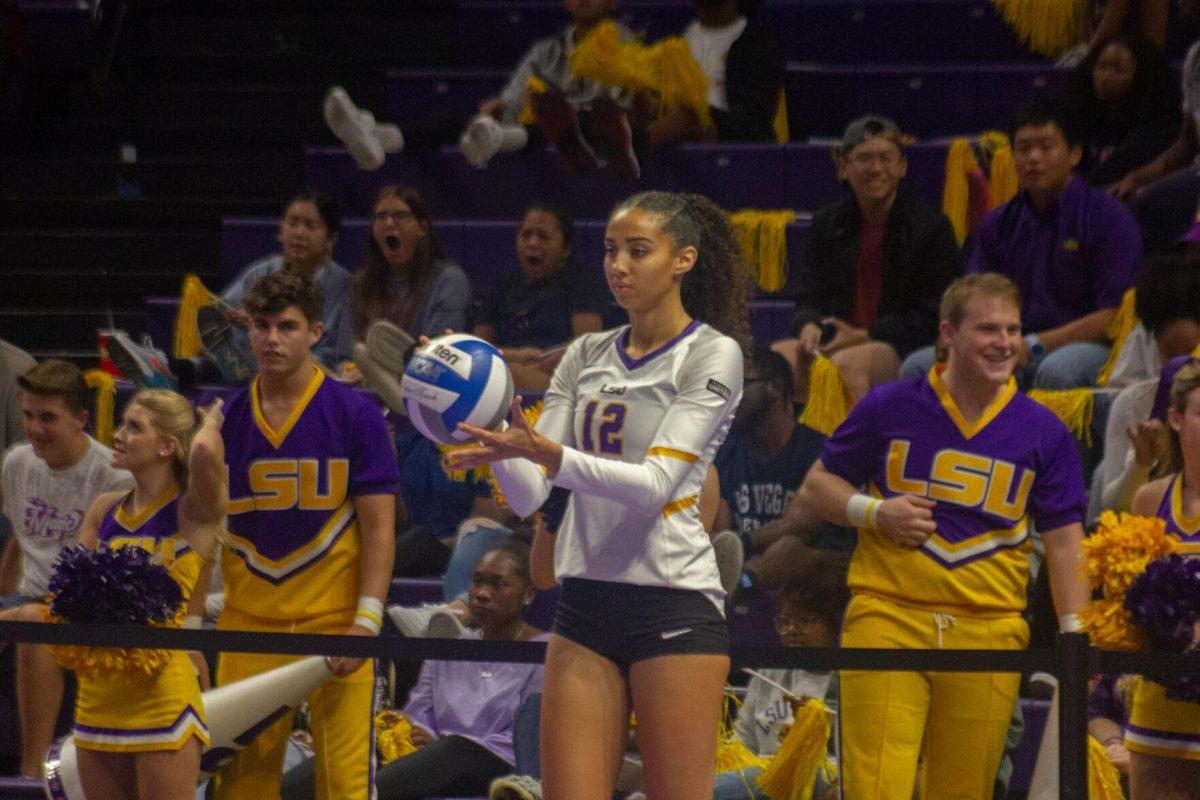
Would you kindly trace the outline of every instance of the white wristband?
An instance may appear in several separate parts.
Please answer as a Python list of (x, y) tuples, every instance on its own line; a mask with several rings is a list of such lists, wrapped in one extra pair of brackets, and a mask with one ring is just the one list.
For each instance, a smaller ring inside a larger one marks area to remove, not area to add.
[(856, 527), (873, 529), (877, 527), (877, 519), (878, 509), (882, 504), (882, 500), (860, 493), (851, 496), (846, 504), (845, 513), (850, 523)]
[(1060, 628), (1060, 632), (1067, 633), (1075, 633), (1083, 631), (1083, 627), (1076, 613), (1068, 613), (1061, 616), (1059, 620)]
[(186, 615), (183, 620), (181, 626), (182, 629), (201, 629), (203, 625), (203, 617), (200, 615)]
[(368, 596), (360, 596), (354, 624), (369, 630), (378, 635), (382, 626), (383, 602), (376, 598)]

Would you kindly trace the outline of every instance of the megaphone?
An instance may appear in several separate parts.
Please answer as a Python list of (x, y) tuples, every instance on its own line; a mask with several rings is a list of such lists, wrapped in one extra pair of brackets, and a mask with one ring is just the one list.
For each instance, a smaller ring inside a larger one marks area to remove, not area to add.
[[(289, 664), (203, 693), (203, 702), (211, 742), (201, 756), (200, 781), (208, 778), (275, 721), (302, 703), (309, 693), (330, 677), (330, 670), (325, 657), (308, 657)], [(46, 797), (50, 800), (86, 800), (79, 773), (76, 747), (71, 735), (48, 750), (43, 767)]]

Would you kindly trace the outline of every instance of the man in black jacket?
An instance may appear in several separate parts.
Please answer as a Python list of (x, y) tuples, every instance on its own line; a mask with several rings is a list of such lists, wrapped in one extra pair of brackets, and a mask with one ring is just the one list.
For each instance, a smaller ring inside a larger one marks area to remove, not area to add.
[(714, 123), (712, 128), (702, 131), (692, 112), (682, 108), (672, 109), (648, 124), (647, 138), (651, 147), (657, 149), (686, 140), (713, 139), (724, 141), (774, 141), (776, 137), (773, 124), (784, 81), (783, 61), (777, 46), (760, 26), (741, 14), (735, 0), (696, 0), (696, 19), (689, 24), (682, 35), (695, 59), (708, 79), (708, 105)]
[(893, 121), (871, 115), (851, 122), (834, 154), (839, 177), (851, 190), (844, 198), (815, 212), (809, 232), (795, 326), (797, 338), (778, 343), (774, 347), (792, 360), (802, 387), (813, 356), (818, 353), (833, 359), (856, 400), (872, 386), (895, 379), (901, 358), (916, 348), (934, 343), (937, 335), (939, 297), (948, 284), (962, 272), (960, 256), (948, 218), (917, 201), (899, 186), (907, 171), (903, 136)]

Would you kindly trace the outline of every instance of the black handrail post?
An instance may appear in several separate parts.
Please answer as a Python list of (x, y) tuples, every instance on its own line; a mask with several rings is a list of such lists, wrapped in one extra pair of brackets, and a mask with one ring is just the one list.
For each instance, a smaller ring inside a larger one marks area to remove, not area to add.
[(1060, 800), (1087, 800), (1087, 705), (1089, 670), (1088, 637), (1082, 633), (1060, 633), (1059, 638), (1059, 760), (1060, 772), (1059, 776)]

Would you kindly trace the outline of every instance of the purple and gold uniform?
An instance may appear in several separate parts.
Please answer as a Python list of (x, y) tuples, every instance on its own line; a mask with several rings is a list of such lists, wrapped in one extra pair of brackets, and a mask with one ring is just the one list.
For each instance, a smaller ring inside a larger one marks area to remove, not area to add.
[[(1135, 688), (1129, 723), (1125, 731), (1125, 744), (1130, 751), (1151, 755), (1200, 761), (1200, 703), (1179, 701), (1168, 698), (1162, 685), (1142, 678)], [(1156, 515), (1164, 520), (1167, 534), (1178, 538), (1180, 552), (1192, 558), (1200, 557), (1200, 517), (1187, 518), (1183, 512), (1183, 480), (1181, 474), (1177, 474), (1170, 480)]]
[[(262, 415), (258, 381), (228, 401), (222, 435), (225, 443), (229, 485), (228, 525), (231, 537), (221, 556), (227, 603), (217, 626), (222, 629), (323, 633), (341, 633), (353, 623), (360, 594), (362, 539), (354, 509), (355, 497), (394, 493), (398, 473), (387, 427), (377, 407), (365, 397), (329, 378), (314, 366), (313, 379), (289, 418), (275, 431)], [(309, 696), (316, 756), (317, 797), (373, 797), (372, 718), (374, 663), (369, 661), (348, 677), (332, 679)], [(280, 772), (291, 720), (285, 717), (266, 730), (223, 771), (217, 788), (220, 799), (278, 796)], [(225, 684), (292, 662), (297, 657), (223, 653), (218, 671), (218, 683)]]
[[(79, 748), (114, 752), (176, 751), (194, 735), (206, 746), (210, 738), (205, 724), (199, 684), (191, 661), (183, 651), (171, 651), (166, 666), (153, 676), (138, 676), (125, 672), (115, 675), (79, 675), (74, 728), (75, 742)], [(179, 487), (173, 485), (159, 498), (136, 515), (129, 515), (122, 508), (124, 497), (105, 514), (99, 528), (100, 547), (140, 547), (155, 555), (180, 586), (185, 600), (190, 596), (202, 569), (203, 559), (189, 547), (179, 532), (177, 517)]]
[[(918, 548), (902, 547), (876, 529), (860, 529), (848, 577), (853, 594), (842, 635), (843, 647), (1024, 649), (1029, 631), (1022, 617), (1028, 580), (1029, 524), (1044, 532), (1082, 521), (1086, 503), (1080, 465), (1072, 437), (1052, 413), (1018, 392), (1012, 378), (978, 420), (968, 425), (943, 382), (939, 366), (928, 375), (878, 387), (861, 400), (826, 444), (820, 460), (828, 471), (884, 499), (905, 493), (933, 499), (936, 531)], [(923, 798), (990, 797), (1019, 683), (1018, 674), (841, 672), (844, 784), (849, 798), (911, 798), (919, 753), (924, 753)]]

